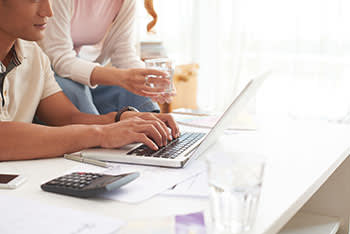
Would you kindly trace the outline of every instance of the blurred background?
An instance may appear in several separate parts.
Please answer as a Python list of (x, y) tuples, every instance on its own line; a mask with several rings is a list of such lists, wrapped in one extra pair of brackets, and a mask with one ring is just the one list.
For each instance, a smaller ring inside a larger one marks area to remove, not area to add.
[(178, 92), (180, 99), (174, 108), (182, 107), (210, 111), (223, 111), (237, 93), (252, 76), (267, 69), (273, 70), (271, 76), (260, 91), (254, 107), (247, 111), (253, 113), (257, 111), (278, 118), (285, 116), (296, 118), (324, 120), (342, 122), (346, 121), (349, 112), (350, 96), (350, 0), (263, 0), (154, 0), (154, 7), (159, 16), (155, 34), (146, 34), (146, 25), (151, 20), (143, 6), (143, 0), (138, 0), (137, 32), (138, 46), (141, 57), (154, 56), (167, 56), (174, 59), (178, 65), (183, 65), (180, 77), (174, 78), (177, 83), (184, 81)]

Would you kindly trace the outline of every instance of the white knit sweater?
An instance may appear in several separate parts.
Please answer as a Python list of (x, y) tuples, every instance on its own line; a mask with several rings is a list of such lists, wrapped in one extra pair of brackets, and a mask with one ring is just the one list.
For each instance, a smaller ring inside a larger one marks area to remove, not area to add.
[[(88, 61), (78, 57), (74, 48), (71, 36), (71, 21), (74, 11), (74, 0), (57, 0), (52, 2), (54, 16), (49, 19), (44, 39), (38, 43), (50, 59), (54, 70), (59, 76), (66, 77), (83, 84), (91, 86), (90, 79), (92, 71), (96, 66), (100, 66), (110, 60), (113, 66), (120, 68), (131, 68), (144, 67), (143, 63), (136, 54), (133, 42), (134, 28), (136, 9), (136, 0), (124, 0), (121, 8), (109, 31), (105, 37), (102, 47), (96, 61)], [(92, 27), (98, 27), (98, 25), (92, 25)]]

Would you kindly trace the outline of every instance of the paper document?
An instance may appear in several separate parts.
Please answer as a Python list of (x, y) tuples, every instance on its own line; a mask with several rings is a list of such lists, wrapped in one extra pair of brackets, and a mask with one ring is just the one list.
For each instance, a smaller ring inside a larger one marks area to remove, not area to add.
[(43, 234), (93, 234), (97, 233), (102, 234), (108, 234), (117, 233), (123, 223), (119, 220), (103, 217), (88, 213), (66, 208), (62, 208), (44, 204), (27, 199), (3, 195), (0, 195), (0, 209), (2, 213), (1, 217), (0, 232), (2, 234), (24, 234), (28, 233)]
[(97, 172), (114, 175), (137, 171), (140, 173), (140, 177), (128, 184), (118, 189), (102, 194), (101, 197), (131, 203), (137, 203), (148, 199), (159, 193), (163, 192), (177, 184), (197, 175), (205, 170), (204, 162), (200, 161), (194, 161), (185, 168), (166, 168), (149, 166), (133, 165), (126, 164), (110, 163), (113, 167), (109, 169), (83, 164), (73, 168), (69, 172), (79, 171), (86, 172)]
[(153, 218), (149, 218), (129, 221), (127, 226), (123, 227), (119, 234), (166, 234), (206, 234), (206, 228), (204, 216), (204, 212), (195, 212), (197, 213), (182, 214), (171, 216)]
[(161, 194), (161, 195), (172, 196), (183, 196), (200, 197), (207, 198), (209, 195), (209, 189), (208, 185), (207, 172), (203, 172), (183, 182), (178, 184), (173, 188), (169, 189), (162, 193)]

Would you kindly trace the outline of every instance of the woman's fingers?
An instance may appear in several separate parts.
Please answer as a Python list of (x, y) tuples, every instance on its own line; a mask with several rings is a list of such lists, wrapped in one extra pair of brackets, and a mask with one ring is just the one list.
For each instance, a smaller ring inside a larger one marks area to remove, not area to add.
[(170, 93), (165, 93), (161, 95), (161, 96), (165, 102), (170, 103), (172, 101), (172, 97), (176, 95), (172, 92)]
[(162, 93), (162, 94), (155, 96), (151, 96), (152, 100), (155, 102), (157, 102), (161, 104), (167, 103), (171, 103), (172, 101), (172, 99), (173, 95), (168, 93)]
[(146, 80), (142, 87), (140, 87), (141, 90), (147, 93), (157, 93), (157, 95), (161, 95), (161, 94), (166, 92), (171, 86), (171, 81), (168, 79), (151, 77), (147, 79)]
[(159, 95), (165, 92), (165, 88), (161, 87), (152, 87), (145, 85), (140, 88), (142, 90), (140, 91), (146, 94), (152, 94)]
[(165, 72), (155, 69), (140, 69), (141, 74), (144, 76), (156, 76), (167, 77), (170, 75), (166, 72)]
[(153, 84), (154, 87), (161, 87), (168, 88), (171, 84), (171, 80), (166, 78), (156, 77), (149, 77), (147, 78), (146, 79), (146, 85), (150, 86), (150, 84)]
[(162, 103), (166, 102), (170, 103), (171, 99), (169, 96), (175, 96), (176, 94), (174, 87), (171, 92), (168, 92), (169, 88), (172, 87), (172, 82), (169, 78), (169, 73), (154, 69), (132, 69), (131, 75), (127, 81), (127, 89), (138, 95), (150, 97), (154, 97), (162, 95), (165, 93), (170, 93), (165, 97), (160, 97), (158, 101)]

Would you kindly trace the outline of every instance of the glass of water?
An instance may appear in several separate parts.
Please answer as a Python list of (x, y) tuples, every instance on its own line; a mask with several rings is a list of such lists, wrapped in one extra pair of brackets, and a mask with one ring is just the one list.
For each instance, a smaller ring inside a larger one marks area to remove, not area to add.
[(215, 231), (228, 231), (231, 233), (239, 233), (250, 230), (255, 220), (263, 178), (265, 163), (264, 157), (253, 153), (233, 152), (223, 152), (212, 155), (207, 158), (208, 174), (208, 179), (210, 191), (210, 199), (211, 217), (212, 225)]
[[(146, 66), (146, 68), (154, 69), (162, 71), (168, 74), (166, 77), (159, 77), (152, 75), (147, 76), (146, 79), (146, 84), (150, 86), (151, 87), (160, 88), (164, 88), (164, 93), (172, 93), (174, 90), (173, 81), (173, 77), (175, 69), (175, 64), (171, 59), (167, 58), (158, 58), (156, 59), (148, 59), (144, 61)], [(151, 82), (151, 80), (156, 80), (153, 78), (164, 78), (169, 80), (170, 82), (164, 83), (166, 82)], [(154, 79), (149, 79), (152, 78)]]

